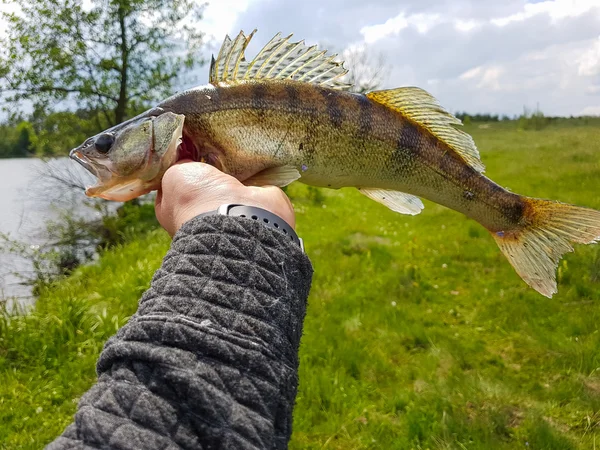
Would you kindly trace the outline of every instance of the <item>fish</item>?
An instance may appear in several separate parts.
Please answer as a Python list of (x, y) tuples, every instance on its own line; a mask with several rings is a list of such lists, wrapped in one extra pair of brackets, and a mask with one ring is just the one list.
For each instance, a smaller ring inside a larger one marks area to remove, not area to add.
[(484, 175), (484, 167), (473, 138), (460, 129), (461, 121), (446, 111), (432, 95), (417, 87), (403, 87), (360, 94), (351, 92), (344, 80), (347, 71), (335, 55), (277, 33), (250, 61), (245, 58), (245, 51), (256, 30), (247, 36), (242, 32), (234, 39), (226, 37), (217, 57), (212, 58), (208, 84), (178, 93), (137, 116), (92, 137), (70, 152), (70, 156), (98, 178), (98, 183), (86, 189), (86, 195), (124, 202), (159, 188), (164, 172), (177, 161), (189, 159), (210, 164), (250, 186), (274, 185), (283, 187), (295, 181), (326, 188), (354, 187), (367, 197), (401, 214), (417, 215), (424, 207), (421, 197), (462, 213), (487, 229), (519, 276), (532, 288), (548, 298), (557, 292), (556, 272), (560, 259), (576, 245), (600, 242), (600, 211), (512, 193)]

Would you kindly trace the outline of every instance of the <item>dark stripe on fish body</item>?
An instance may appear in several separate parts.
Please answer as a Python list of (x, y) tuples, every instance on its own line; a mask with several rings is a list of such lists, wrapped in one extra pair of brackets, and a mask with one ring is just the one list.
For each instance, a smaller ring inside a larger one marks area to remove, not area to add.
[(404, 121), (401, 125), (400, 131), (396, 145), (395, 153), (399, 156), (404, 155), (413, 151), (416, 152), (420, 151), (420, 143), (421, 145), (422, 134), (416, 125), (408, 121)]
[(265, 111), (268, 107), (268, 103), (266, 99), (267, 93), (267, 86), (262, 83), (257, 83), (252, 85), (251, 97), (252, 99), (251, 103), (252, 109), (256, 112), (258, 119), (262, 120), (265, 115)]
[(291, 84), (285, 84), (285, 90), (287, 94), (287, 103), (289, 110), (289, 112), (293, 113), (297, 112), (300, 108), (300, 98), (297, 87)]
[(454, 173), (459, 165), (456, 164), (456, 159), (452, 153), (452, 150), (448, 149), (439, 149), (443, 152), (438, 162), (438, 167), (443, 173), (456, 175), (458, 179), (462, 179), (459, 173)]
[(526, 209), (525, 201), (518, 195), (514, 195), (513, 201), (510, 204), (503, 208), (503, 211), (505, 215), (516, 223), (520, 221), (524, 214)]
[(496, 195), (501, 195), (507, 192), (503, 187), (495, 183), (490, 180), (489, 187), (491, 194)]
[(457, 180), (464, 186), (470, 186), (480, 178), (480, 174), (463, 160), (460, 156), (450, 149), (444, 149), (445, 153), (440, 162), (439, 166), (441, 170)]
[(355, 98), (358, 104), (359, 113), (358, 118), (358, 129), (359, 133), (362, 137), (366, 137), (370, 134), (372, 130), (373, 114), (373, 106), (370, 100), (364, 95), (360, 94), (356, 94)]
[(410, 169), (413, 164), (417, 161), (419, 155), (423, 150), (421, 147), (422, 137), (419, 128), (414, 124), (408, 121), (401, 121), (396, 131), (397, 137), (394, 150), (391, 155), (390, 163), (394, 169), (399, 172), (405, 172)]
[(339, 105), (337, 92), (330, 90), (326, 89), (322, 89), (321, 94), (325, 101), (326, 107), (330, 120), (332, 124), (335, 128), (340, 128), (342, 125), (344, 117), (343, 116), (343, 112)]
[(522, 219), (524, 214), (527, 214), (527, 200), (521, 196), (510, 192), (501, 186), (486, 178), (484, 178), (486, 183), (484, 193), (496, 203), (501, 205), (501, 211), (505, 216), (515, 223), (517, 223)]

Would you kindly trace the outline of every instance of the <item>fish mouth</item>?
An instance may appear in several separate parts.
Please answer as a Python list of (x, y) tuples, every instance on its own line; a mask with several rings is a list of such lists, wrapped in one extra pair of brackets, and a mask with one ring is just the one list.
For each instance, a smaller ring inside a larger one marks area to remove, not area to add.
[(109, 180), (112, 176), (112, 173), (104, 166), (96, 164), (82, 153), (79, 148), (75, 148), (69, 152), (69, 158), (75, 161), (83, 167), (94, 176), (98, 179), (99, 183)]
[(83, 155), (83, 154), (76, 149), (72, 149), (69, 154), (69, 158), (72, 159), (81, 165), (87, 170), (92, 173), (92, 174), (97, 176), (96, 170), (92, 164)]

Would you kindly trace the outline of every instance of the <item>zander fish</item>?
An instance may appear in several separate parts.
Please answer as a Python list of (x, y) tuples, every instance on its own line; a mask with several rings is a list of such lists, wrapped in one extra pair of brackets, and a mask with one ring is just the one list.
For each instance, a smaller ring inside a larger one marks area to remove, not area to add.
[(98, 177), (98, 184), (87, 189), (86, 194), (111, 200), (126, 201), (158, 188), (165, 171), (178, 160), (189, 159), (210, 163), (248, 185), (286, 185), (296, 180), (315, 186), (334, 188), (356, 187), (365, 195), (397, 212), (414, 215), (423, 209), (422, 197), (463, 213), (488, 229), (504, 254), (525, 282), (540, 293), (550, 298), (556, 291), (556, 269), (563, 254), (572, 251), (574, 243), (588, 244), (600, 241), (600, 211), (517, 195), (506, 190), (483, 175), (484, 167), (472, 137), (456, 128), (461, 122), (442, 108), (432, 96), (419, 88), (409, 87), (372, 92), (365, 95), (345, 92), (348, 86), (340, 80), (347, 72), (334, 56), (278, 34), (249, 62), (243, 54), (254, 32), (247, 37), (241, 32), (234, 41), (227, 36), (217, 58), (211, 61), (209, 84), (177, 94), (138, 116), (92, 137), (69, 155)]

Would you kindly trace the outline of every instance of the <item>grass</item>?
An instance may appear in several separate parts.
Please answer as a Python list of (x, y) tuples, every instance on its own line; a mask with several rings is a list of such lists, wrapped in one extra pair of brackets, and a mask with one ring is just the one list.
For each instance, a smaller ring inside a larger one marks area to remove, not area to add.
[[(549, 300), (528, 289), (507, 263), (486, 231), (473, 221), (428, 201), (424, 212), (415, 218), (396, 214), (350, 189), (330, 192), (296, 184), (287, 189), (296, 207), (299, 234), (303, 237), (315, 271), (301, 351), (300, 383), (291, 449), (594, 449), (600, 442), (600, 246), (580, 247), (560, 264), (558, 295)], [(130, 317), (170, 241), (159, 229), (105, 254), (96, 264), (78, 269), (72, 276), (43, 292), (33, 313), (0, 321), (0, 448), (38, 448), (52, 440), (70, 423), (79, 396), (95, 381), (94, 364), (105, 340)], [(468, 128), (481, 150), (488, 176), (515, 192), (600, 208), (600, 133), (597, 122), (556, 122), (541, 131), (519, 131), (514, 123), (495, 123), (484, 129), (475, 124)]]

